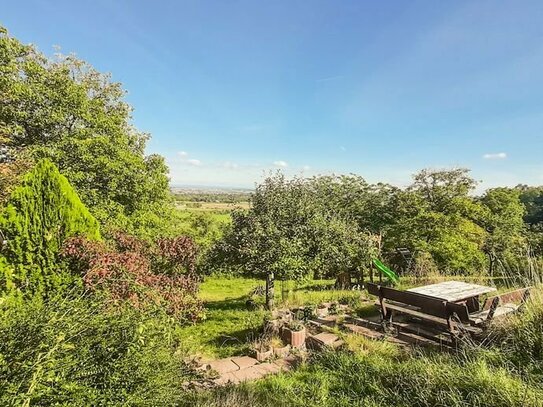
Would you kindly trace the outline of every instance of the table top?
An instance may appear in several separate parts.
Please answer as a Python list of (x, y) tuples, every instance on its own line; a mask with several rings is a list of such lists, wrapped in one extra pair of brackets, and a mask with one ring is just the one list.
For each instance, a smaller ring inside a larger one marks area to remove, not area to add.
[(406, 291), (422, 294), (449, 301), (454, 302), (460, 301), (475, 297), (479, 295), (496, 291), (496, 288), (456, 281), (448, 281), (444, 282), (413, 288)]

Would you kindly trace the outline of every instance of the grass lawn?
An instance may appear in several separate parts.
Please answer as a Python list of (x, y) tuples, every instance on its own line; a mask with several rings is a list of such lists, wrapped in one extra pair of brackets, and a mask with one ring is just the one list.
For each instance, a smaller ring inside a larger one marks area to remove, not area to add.
[(543, 403), (541, 356), (543, 309), (543, 300), (538, 294), (529, 304), (523, 313), (514, 315), (493, 328), (492, 341), (483, 346), (474, 346), (467, 343), (455, 352), (441, 352), (437, 350), (405, 349), (393, 343), (371, 340), (361, 336), (347, 335), (345, 349), (314, 354), (308, 363), (304, 363), (293, 371), (271, 376), (259, 381), (197, 393), (188, 394), (181, 406), (202, 407), (271, 407), (275, 406), (296, 407), (337, 407), (370, 406), (374, 407), (397, 406), (405, 407), (412, 406), (430, 407), (437, 406), (464, 407), (468, 406), (525, 407), (542, 407)]
[[(222, 277), (210, 276), (201, 284), (199, 297), (204, 301), (206, 312), (206, 319), (195, 324), (180, 328), (183, 350), (190, 354), (197, 354), (209, 357), (225, 357), (234, 355), (247, 354), (252, 341), (257, 338), (267, 312), (263, 309), (264, 297), (253, 298), (260, 307), (256, 310), (248, 310), (246, 302), (252, 289), (265, 284), (263, 280), (238, 277)], [(275, 301), (277, 307), (292, 307), (308, 305), (316, 305), (322, 302), (333, 301), (349, 302), (355, 309), (355, 313), (359, 316), (366, 317), (377, 314), (377, 308), (371, 304), (357, 305), (360, 298), (366, 297), (365, 291), (336, 290), (332, 288), (334, 280), (315, 280), (308, 283), (302, 284), (276, 282), (275, 289)], [(413, 282), (406, 279), (400, 287), (401, 290), (413, 286), (431, 283), (436, 281)]]
[[(251, 341), (257, 337), (266, 314), (262, 307), (264, 300), (261, 296), (254, 299), (263, 309), (255, 310), (248, 310), (246, 302), (252, 289), (259, 285), (264, 285), (264, 281), (246, 278), (208, 277), (202, 284), (200, 290), (200, 298), (204, 301), (206, 310), (206, 319), (193, 325), (180, 328), (180, 335), (184, 350), (190, 354), (198, 354), (208, 357), (224, 357), (240, 354), (244, 354), (248, 352)], [(319, 280), (306, 284), (296, 285), (292, 283), (285, 284), (285, 291), (283, 295), (281, 282), (276, 283), (275, 301), (278, 306), (287, 306), (292, 307), (301, 305), (316, 304), (324, 301), (341, 300), (354, 302), (364, 294), (357, 291), (329, 289), (334, 280)]]

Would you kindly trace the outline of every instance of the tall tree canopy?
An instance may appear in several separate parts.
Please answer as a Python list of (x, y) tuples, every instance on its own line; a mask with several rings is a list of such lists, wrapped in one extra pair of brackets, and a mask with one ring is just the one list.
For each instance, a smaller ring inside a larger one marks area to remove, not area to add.
[(408, 188), (397, 192), (393, 198), (393, 204), (388, 207), (393, 215), (385, 237), (385, 247), (390, 250), (395, 247), (407, 247), (414, 251), (428, 252), (441, 269), (448, 272), (461, 272), (466, 273), (483, 270), (485, 265), (485, 256), (482, 250), (485, 240), (486, 232), (483, 226), (484, 208), (470, 194), (477, 184), (469, 175), (469, 171), (465, 169), (453, 169), (451, 170), (423, 170), (414, 175), (414, 181)]
[(524, 210), (518, 190), (503, 188), (488, 190), (482, 198), (472, 195), (476, 184), (466, 169), (424, 170), (414, 175), (413, 184), (403, 189), (384, 184), (370, 184), (358, 176), (323, 176), (306, 179), (296, 178), (289, 180), (280, 175), (270, 177), (257, 187), (250, 211), (235, 213), (231, 229), (212, 251), (209, 259), (215, 268), (225, 264), (236, 264), (246, 272), (261, 275), (271, 272), (281, 278), (303, 278), (309, 276), (334, 276), (342, 272), (358, 270), (380, 251), (382, 256), (392, 255), (397, 247), (407, 247), (425, 263), (424, 268), (429, 264), (446, 273), (461, 274), (483, 273), (501, 262), (522, 258), (526, 253), (527, 242), (523, 220)]
[(336, 192), (343, 190), (341, 183), (353, 181), (349, 178), (322, 178), (307, 179), (295, 178), (288, 181), (281, 173), (268, 178), (258, 186), (253, 197), (251, 210), (234, 214), (232, 226), (222, 241), (218, 243), (211, 256), (215, 258), (214, 266), (219, 266), (224, 263), (242, 265), (246, 272), (259, 276), (263, 276), (270, 272), (280, 279), (302, 279), (310, 277), (331, 277), (346, 271), (354, 271), (369, 263), (374, 247), (374, 243), (370, 234), (360, 229), (355, 219), (349, 215), (349, 211), (337, 204), (341, 196)]
[(138, 131), (131, 123), (131, 107), (123, 100), (125, 92), (119, 83), (112, 82), (110, 76), (97, 71), (87, 63), (71, 55), (49, 58), (30, 45), (25, 45), (10, 35), (0, 26), (0, 135), (12, 148), (26, 150), (33, 159), (46, 157), (54, 162), (75, 188), (83, 201), (100, 221), (129, 229), (136, 222), (151, 224), (158, 221), (156, 215), (165, 211), (169, 204), (167, 168), (162, 157), (157, 155), (145, 156), (144, 151), (149, 135)]

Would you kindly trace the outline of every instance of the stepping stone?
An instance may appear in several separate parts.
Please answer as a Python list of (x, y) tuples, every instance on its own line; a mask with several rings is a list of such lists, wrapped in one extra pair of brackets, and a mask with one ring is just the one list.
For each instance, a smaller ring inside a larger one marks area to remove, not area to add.
[(251, 367), (252, 366), (259, 362), (254, 358), (247, 356), (240, 356), (242, 357), (237, 357), (231, 358), (231, 361), (236, 364), (239, 368), (239, 370), (240, 370)]
[(212, 381), (217, 385), (225, 385), (229, 383), (237, 384), (240, 381), (233, 371), (222, 375), (218, 378)]
[(261, 365), (257, 365), (235, 372), (231, 373), (236, 377), (237, 382), (242, 382), (252, 380), (256, 380), (262, 378), (265, 374), (263, 371), (258, 368)]
[(239, 366), (235, 363), (229, 358), (227, 359), (221, 359), (213, 361), (208, 364), (209, 368), (210, 369), (214, 370), (221, 375), (239, 370)]
[(322, 332), (318, 334), (310, 337), (309, 337), (307, 341), (308, 347), (314, 349), (319, 350), (325, 347), (334, 347), (333, 344), (339, 339), (336, 335), (326, 332)]
[(260, 372), (263, 377), (265, 375), (278, 373), (281, 371), (281, 367), (274, 363), (271, 363), (267, 362), (254, 366), (255, 369)]
[(292, 356), (287, 356), (287, 357), (280, 359), (275, 360), (273, 363), (280, 367), (282, 371), (287, 371), (295, 367), (297, 363), (297, 361), (296, 357)]
[(346, 343), (343, 340), (339, 339), (337, 341), (333, 342), (330, 346), (334, 349), (336, 349), (340, 347)]
[(338, 340), (338, 337), (334, 334), (326, 332), (322, 332), (312, 337), (313, 339), (323, 343), (325, 345), (330, 345), (337, 340)]

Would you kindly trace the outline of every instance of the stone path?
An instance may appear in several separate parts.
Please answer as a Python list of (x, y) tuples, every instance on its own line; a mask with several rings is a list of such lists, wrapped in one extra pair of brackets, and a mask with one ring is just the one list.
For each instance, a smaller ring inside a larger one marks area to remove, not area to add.
[(219, 377), (212, 380), (215, 385), (237, 384), (241, 382), (260, 379), (268, 375), (290, 370), (296, 364), (296, 358), (290, 356), (270, 362), (259, 363), (256, 359), (248, 356), (242, 356), (215, 360), (202, 367), (206, 370), (212, 370), (218, 373)]
[[(409, 324), (403, 324), (402, 329), (393, 336), (384, 333), (378, 316), (365, 318), (360, 318), (344, 315), (340, 318), (337, 314), (320, 317), (316, 317), (307, 321), (307, 325), (315, 333), (307, 336), (305, 346), (311, 350), (336, 349), (345, 343), (337, 334), (330, 332), (332, 327), (337, 327), (347, 334), (361, 335), (374, 340), (384, 340), (404, 346), (421, 345), (433, 343), (423, 336), (420, 329), (415, 332), (408, 332)], [(299, 357), (290, 355), (276, 360), (259, 363), (255, 358), (247, 356), (233, 357), (210, 361), (203, 364), (199, 363), (197, 369), (206, 372), (205, 377), (183, 384), (196, 388), (208, 388), (230, 384), (238, 384), (242, 382), (260, 379), (268, 375), (290, 370), (298, 363)], [(395, 323), (399, 329), (401, 323)]]

